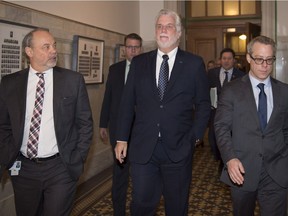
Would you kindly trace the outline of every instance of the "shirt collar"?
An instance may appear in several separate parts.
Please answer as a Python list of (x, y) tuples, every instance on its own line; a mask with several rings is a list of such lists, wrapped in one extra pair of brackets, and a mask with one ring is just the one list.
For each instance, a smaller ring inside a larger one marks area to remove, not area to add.
[[(29, 69), (29, 73), (30, 72), (34, 74), (40, 73), (37, 71), (30, 65)], [(43, 74), (47, 74), (53, 72), (53, 68), (51, 68), (47, 70), (42, 72)]]
[(269, 87), (271, 86), (271, 82), (270, 77), (269, 75), (264, 81), (260, 81), (251, 75), (249, 71), (249, 76), (251, 83), (253, 87), (257, 88), (257, 85), (260, 83), (264, 83), (265, 85), (265, 86)]
[(226, 70), (222, 67), (221, 66), (220, 72), (223, 73), (226, 71), (230, 74), (234, 73), (233, 72), (233, 66), (231, 69), (227, 70)]
[(162, 60), (162, 56), (165, 54), (167, 54), (169, 58), (170, 59), (175, 56), (178, 50), (178, 47), (175, 48), (171, 51), (168, 53), (166, 53), (162, 52), (159, 48), (157, 53), (158, 57), (160, 57)]

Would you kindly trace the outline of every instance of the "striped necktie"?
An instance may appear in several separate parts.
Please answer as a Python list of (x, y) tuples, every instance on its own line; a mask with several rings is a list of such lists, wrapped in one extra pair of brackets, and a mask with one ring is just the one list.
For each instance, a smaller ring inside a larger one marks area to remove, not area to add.
[(41, 121), (42, 112), (44, 97), (45, 89), (45, 85), (44, 74), (42, 73), (38, 73), (36, 74), (39, 78), (39, 80), (37, 84), (36, 91), (35, 102), (33, 111), (33, 115), (31, 119), (30, 129), (28, 138), (27, 149), (27, 156), (31, 159), (36, 157), (38, 152), (38, 148), (39, 136)]

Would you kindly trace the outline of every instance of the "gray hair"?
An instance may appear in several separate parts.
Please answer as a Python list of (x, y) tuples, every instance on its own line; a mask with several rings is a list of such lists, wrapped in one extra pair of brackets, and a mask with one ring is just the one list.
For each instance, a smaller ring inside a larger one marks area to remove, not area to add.
[(161, 16), (165, 15), (173, 17), (175, 21), (175, 25), (177, 32), (181, 33), (182, 31), (182, 25), (180, 16), (174, 11), (167, 9), (161, 9), (156, 17), (155, 21), (155, 25), (157, 25), (158, 20)]
[(38, 31), (43, 31), (50, 32), (47, 29), (43, 28), (37, 28), (33, 30), (28, 33), (24, 38), (22, 42), (23, 51), (26, 47), (32, 47), (33, 34)]
[(268, 37), (264, 36), (258, 36), (254, 38), (248, 43), (247, 48), (247, 52), (250, 54), (254, 53), (253, 52), (253, 50), (252, 50), (255, 43), (259, 43), (267, 45), (271, 45), (273, 50), (273, 56), (277, 55), (276, 54), (276, 44), (274, 40)]

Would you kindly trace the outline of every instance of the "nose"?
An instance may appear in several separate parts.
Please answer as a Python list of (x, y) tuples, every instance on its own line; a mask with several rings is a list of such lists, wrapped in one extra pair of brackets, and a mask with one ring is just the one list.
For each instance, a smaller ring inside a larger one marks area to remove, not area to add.
[(167, 30), (167, 26), (161, 26), (161, 32), (165, 32), (166, 34)]
[(267, 67), (268, 66), (267, 61), (264, 60), (262, 64), (262, 66)]
[(51, 53), (57, 53), (56, 47), (52, 46), (50, 50)]

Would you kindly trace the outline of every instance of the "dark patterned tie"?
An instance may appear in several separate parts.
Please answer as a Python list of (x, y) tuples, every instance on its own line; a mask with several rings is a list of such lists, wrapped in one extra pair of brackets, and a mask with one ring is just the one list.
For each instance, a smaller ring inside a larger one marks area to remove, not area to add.
[(164, 93), (167, 87), (168, 83), (169, 74), (169, 70), (168, 59), (170, 58), (166, 54), (162, 56), (163, 60), (161, 64), (159, 75), (158, 86), (158, 91), (160, 99), (161, 102), (164, 96)]
[(223, 72), (225, 73), (225, 78), (223, 82), (223, 85), (222, 86), (226, 85), (228, 82), (228, 71)]
[(38, 73), (36, 74), (39, 78), (39, 80), (37, 84), (36, 90), (35, 103), (33, 111), (33, 115), (31, 119), (31, 122), (29, 134), (27, 146), (27, 156), (32, 159), (36, 157), (37, 155), (38, 149), (38, 145), (40, 128), (42, 112), (44, 98), (45, 86), (44, 74), (42, 73)]
[(266, 95), (264, 89), (264, 83), (260, 83), (256, 86), (260, 89), (259, 97), (258, 112), (258, 114), (261, 126), (263, 132), (267, 124), (267, 100)]

